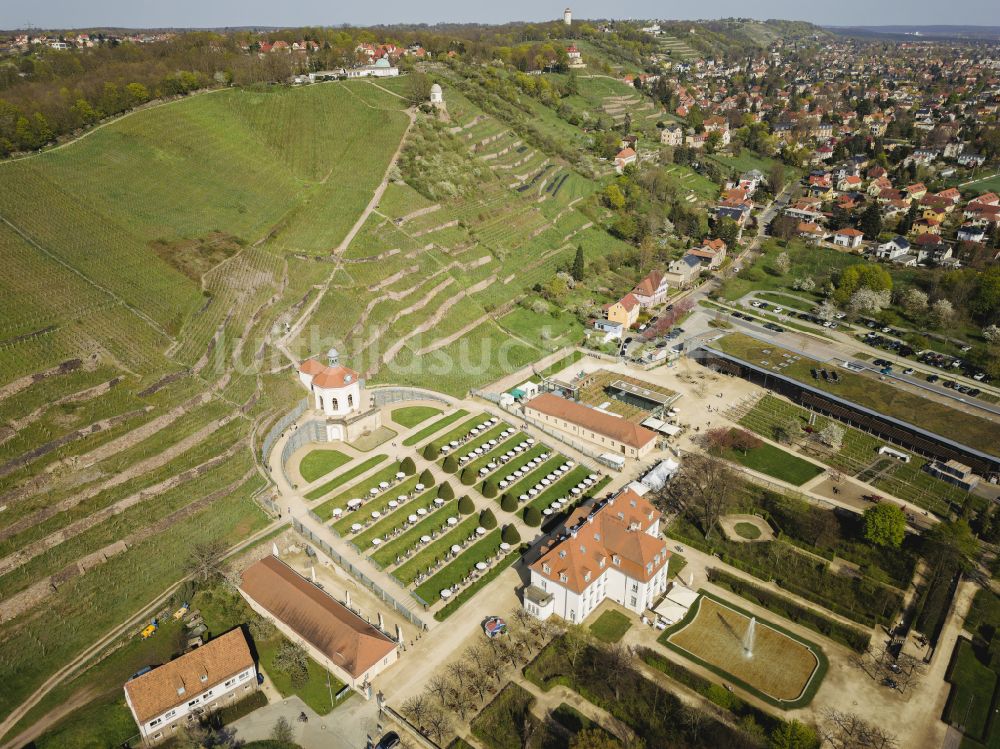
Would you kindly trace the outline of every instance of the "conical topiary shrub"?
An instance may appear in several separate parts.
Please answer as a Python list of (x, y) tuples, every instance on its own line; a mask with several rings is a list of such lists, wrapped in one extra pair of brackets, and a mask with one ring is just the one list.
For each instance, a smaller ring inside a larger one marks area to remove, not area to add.
[(461, 514), (468, 515), (475, 511), (475, 506), (471, 498), (467, 495), (463, 495), (458, 502), (458, 509)]
[(399, 463), (399, 470), (407, 475), (412, 475), (416, 473), (416, 466), (412, 457), (407, 456)]
[(536, 527), (540, 526), (542, 517), (541, 513), (536, 507), (530, 506), (524, 510), (524, 522), (531, 527)]
[(454, 455), (448, 455), (445, 459), (443, 463), (443, 468), (447, 473), (454, 474), (458, 469), (458, 462)]
[(446, 481), (440, 485), (437, 494), (438, 497), (447, 501), (454, 500), (455, 494), (449, 482)]
[(482, 492), (485, 498), (493, 498), (497, 496), (499, 492), (499, 488), (496, 479), (490, 478), (484, 482)]
[(476, 472), (467, 467), (461, 473), (460, 480), (463, 485), (470, 486), (475, 485), (477, 476)]
[(429, 443), (424, 449), (422, 454), (425, 459), (431, 461), (436, 460), (439, 456), (439, 450), (437, 446), (433, 443)]
[(435, 481), (429, 469), (425, 469), (420, 475), (418, 481), (420, 483), (426, 488), (430, 487), (435, 485)]
[(520, 543), (521, 538), (517, 528), (511, 524), (503, 528), (501, 537), (503, 542), (513, 545)]
[(480, 526), (489, 530), (497, 527), (497, 521), (494, 515), (490, 509), (484, 509), (479, 516), (479, 524)]
[(512, 512), (516, 511), (518, 504), (516, 497), (511, 494), (505, 493), (501, 500), (501, 508), (507, 512)]

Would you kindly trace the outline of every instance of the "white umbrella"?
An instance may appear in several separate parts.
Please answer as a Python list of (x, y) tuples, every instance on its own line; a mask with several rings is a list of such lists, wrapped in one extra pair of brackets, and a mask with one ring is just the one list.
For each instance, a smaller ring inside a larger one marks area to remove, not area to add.
[(378, 519), (381, 515), (382, 514), (378, 511), (372, 511), (370, 516), (374, 519)]
[(577, 495), (581, 494), (581, 490), (577, 487), (573, 487), (570, 492), (576, 495)]
[(444, 504), (445, 500), (442, 498), (438, 497), (434, 499), (434, 503), (436, 506), (440, 506)]
[(421, 483), (417, 483), (414, 488), (417, 492), (421, 491), (425, 488), (423, 484)]
[(534, 488), (532, 488), (528, 490), (528, 492), (529, 496), (533, 497), (537, 495), (538, 494), (538, 490)]
[(351, 527), (352, 531), (356, 532), (361, 530), (363, 526), (359, 523), (353, 523)]
[(455, 554), (459, 553), (461, 550), (461, 546), (460, 546), (456, 544), (451, 547), (451, 552)]
[(398, 502), (394, 500), (390, 500), (388, 503), (388, 507), (392, 509), (394, 509), (398, 507)]
[(452, 594), (451, 590), (447, 588), (440, 590), (440, 594), (441, 598), (445, 599), (449, 598)]
[(341, 508), (334, 508), (332, 512), (333, 517), (338, 517), (342, 515), (343, 511)]
[(495, 446), (497, 443), (497, 439), (490, 439), (489, 441), (489, 445), (491, 446)]
[(382, 539), (380, 538), (376, 538), (372, 539), (372, 544), (373, 546), (377, 546), (382, 543)]
[(363, 502), (363, 500), (359, 498), (355, 498), (348, 501), (347, 506), (352, 509), (359, 507)]
[(486, 570), (488, 565), (483, 562), (479, 562), (475, 565), (476, 569), (481, 571)]
[(509, 482), (505, 480), (501, 480), (499, 483), (499, 487), (502, 488), (506, 488), (509, 484)]
[(458, 519), (455, 517), (449, 517), (447, 520), (447, 524), (450, 526), (454, 526), (458, 523)]
[(552, 514), (553, 510), (549, 508), (546, 508), (542, 511), (544, 515), (548, 516)]
[(433, 539), (428, 535), (423, 535), (421, 538), (421, 542), (427, 544), (425, 543), (429, 543)]
[(376, 487), (372, 487), (370, 490), (370, 495), (374, 496), (378, 494), (380, 490)]
[(459, 444), (459, 442), (455, 440), (451, 441), (450, 441), (449, 445), (452, 447), (457, 447)]
[(499, 548), (504, 551), (506, 551), (510, 549), (510, 544), (506, 542), (502, 542)]
[(424, 508), (420, 508), (416, 511), (419, 516), (423, 516), (427, 514), (427, 510)]
[(485, 467), (479, 469), (479, 473), (480, 475), (484, 475), (488, 473), (489, 472), (489, 468)]
[(384, 489), (382, 490), (389, 488), (390, 484), (386, 481), (383, 481), (379, 483), (379, 488)]
[(526, 440), (526, 441), (530, 446), (530, 444), (534, 444), (535, 442), (534, 438), (528, 437)]
[(525, 501), (529, 499), (529, 495), (527, 494), (521, 494), (519, 498), (521, 501)]
[(487, 531), (484, 527), (480, 526), (476, 528), (476, 534), (479, 535), (484, 535), (488, 532)]
[(546, 486), (550, 485), (553, 482), (548, 478), (543, 478), (541, 481), (542, 484)]
[(399, 480), (405, 478), (406, 474), (403, 472), (398, 472), (395, 474), (395, 478)]
[(589, 474), (588, 478), (595, 481), (598, 479), (598, 475), (593, 473), (592, 473), (590, 474)]
[(491, 461), (487, 464), (487, 468), (490, 470), (496, 469), (497, 465), (496, 463)]
[(408, 495), (398, 495), (396, 499), (400, 502), (404, 502), (408, 499)]
[(410, 514), (408, 517), (408, 522), (413, 523), (417, 522), (418, 518), (416, 514)]

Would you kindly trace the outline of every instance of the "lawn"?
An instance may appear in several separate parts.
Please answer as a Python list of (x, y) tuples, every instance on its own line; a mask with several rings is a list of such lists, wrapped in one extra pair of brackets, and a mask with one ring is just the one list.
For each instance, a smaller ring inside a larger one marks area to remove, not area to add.
[(428, 437), (467, 415), (467, 411), (460, 409), (441, 418), (414, 434), (406, 438), (402, 443), (406, 446), (412, 446), (418, 444)]
[(349, 462), (350, 458), (342, 452), (332, 449), (318, 449), (310, 452), (300, 461), (299, 471), (305, 481), (310, 483)]
[(749, 540), (754, 540), (760, 537), (761, 533), (760, 529), (755, 524), (747, 522), (737, 522), (733, 528), (736, 534), (742, 538)]
[(582, 360), (585, 355), (582, 351), (575, 350), (567, 356), (561, 358), (541, 371), (542, 376), (548, 378), (554, 377), (567, 368)]
[(349, 470), (311, 491), (305, 495), (306, 499), (311, 500), (319, 499), (345, 483), (364, 473), (387, 459), (388, 455), (376, 455), (358, 464)]
[(469, 419), (443, 435), (433, 440), (432, 443), (440, 449), (440, 447), (452, 441), (460, 440), (468, 435), (472, 429), (476, 427), (480, 424), (492, 418), (489, 413), (484, 412), (470, 419)]
[(411, 428), (441, 413), (440, 409), (428, 406), (409, 406), (395, 409), (391, 412), (391, 419), (402, 427)]
[(721, 457), (751, 469), (797, 486), (801, 485), (823, 472), (822, 468), (810, 462), (789, 453), (768, 443), (763, 443), (759, 446), (750, 449), (745, 452), (739, 449), (730, 448), (713, 451)]
[(591, 624), (589, 628), (594, 637), (606, 643), (618, 643), (632, 625), (632, 621), (627, 616), (616, 610), (610, 609), (605, 611)]
[(869, 377), (838, 368), (840, 382), (832, 383), (811, 376), (810, 369), (830, 367), (801, 354), (795, 359), (783, 357), (784, 349), (738, 333), (732, 333), (714, 342), (713, 346), (726, 353), (757, 365), (769, 362), (767, 366), (788, 363), (780, 368), (781, 374), (881, 413), (891, 416), (993, 455), (1000, 455), (1000, 446), (996, 439), (996, 423), (967, 413), (961, 413), (943, 404), (917, 395)]
[[(667, 630), (661, 638), (662, 642), (706, 665), (763, 695), (782, 707), (797, 707), (808, 703), (808, 698), (803, 702), (807, 689), (820, 667), (818, 647), (792, 637), (763, 620), (757, 620), (719, 600), (701, 595), (682, 622)], [(751, 622), (754, 626), (753, 638), (747, 640)]]
[(441, 590), (452, 587), (466, 577), (470, 572), (474, 570), (477, 563), (487, 561), (499, 553), (499, 545), (501, 541), (501, 530), (497, 528), (466, 549), (445, 567), (418, 587), (415, 591), (416, 595), (429, 604), (433, 605), (440, 597)]
[[(420, 572), (428, 568), (436, 561), (445, 557), (452, 546), (465, 540), (474, 533), (478, 523), (478, 515), (474, 514), (466, 518), (453, 528), (424, 547), (396, 569), (393, 574), (405, 585), (412, 583)], [(431, 528), (436, 528), (436, 524), (430, 523), (427, 528), (415, 527), (413, 532), (394, 540), (392, 547), (387, 549), (384, 555), (374, 554), (373, 560), (390, 564), (397, 554), (409, 548)]]
[(961, 637), (956, 644), (948, 678), (952, 686), (943, 717), (946, 722), (960, 726), (963, 733), (972, 738), (981, 740), (984, 736), (991, 712), (993, 697), (997, 682), (997, 674), (979, 661), (969, 640)]

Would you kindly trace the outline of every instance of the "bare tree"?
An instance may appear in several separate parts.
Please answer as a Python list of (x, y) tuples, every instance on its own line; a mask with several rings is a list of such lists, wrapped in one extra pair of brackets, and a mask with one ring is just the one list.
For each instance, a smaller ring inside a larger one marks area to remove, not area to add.
[(426, 690), (437, 699), (438, 703), (443, 704), (446, 700), (450, 685), (448, 679), (444, 676), (440, 674), (435, 674), (428, 682), (426, 686)]
[(869, 723), (853, 713), (844, 713), (832, 708), (826, 708), (822, 710), (823, 719), (819, 726), (821, 738), (835, 749), (897, 749), (898, 745), (896, 737), (879, 726)]
[(582, 625), (576, 624), (571, 624), (566, 630), (561, 639), (559, 645), (561, 651), (569, 663), (575, 673), (579, 659), (587, 649), (591, 642), (590, 633)]
[(452, 682), (452, 689), (456, 688), (465, 691), (465, 682), (472, 677), (469, 666), (462, 660), (457, 660), (447, 664), (446, 671)]
[(203, 582), (225, 577), (225, 568), (222, 561), (226, 548), (224, 543), (219, 538), (195, 544), (192, 548), (187, 561), (187, 570), (194, 577)]
[(442, 743), (444, 737), (450, 733), (451, 725), (450, 717), (446, 711), (437, 706), (433, 706), (428, 712), (425, 718), (426, 734), (437, 743)]
[(701, 525), (706, 537), (710, 535), (720, 516), (726, 513), (734, 504), (736, 497), (735, 493), (738, 482), (729, 467), (721, 460), (705, 455), (690, 454), (685, 457), (679, 472), (667, 485), (666, 495), (673, 506)]
[(424, 724), (429, 711), (432, 707), (427, 698), (423, 695), (417, 695), (406, 700), (401, 706), (401, 711), (413, 724), (419, 728)]

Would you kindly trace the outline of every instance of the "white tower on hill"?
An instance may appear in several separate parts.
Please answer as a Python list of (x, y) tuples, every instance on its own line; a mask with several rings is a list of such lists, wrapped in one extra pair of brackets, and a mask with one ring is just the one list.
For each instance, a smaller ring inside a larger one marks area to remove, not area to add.
[(563, 19), (566, 26), (571, 26), (572, 22), (572, 14), (571, 10), (568, 6), (564, 11), (564, 15)]
[(435, 82), (431, 87), (430, 92), (430, 101), (431, 105), (437, 108), (443, 108), (444, 106), (443, 92), (441, 86)]

